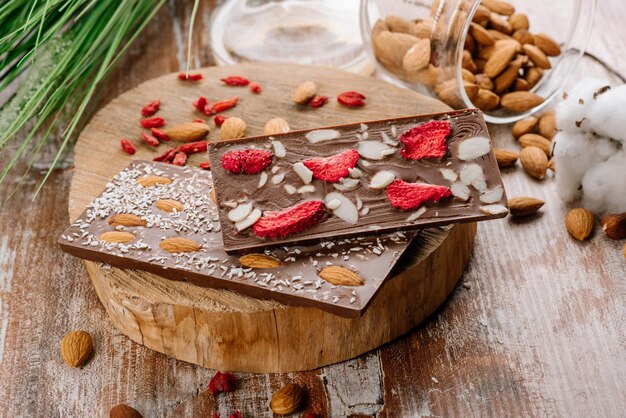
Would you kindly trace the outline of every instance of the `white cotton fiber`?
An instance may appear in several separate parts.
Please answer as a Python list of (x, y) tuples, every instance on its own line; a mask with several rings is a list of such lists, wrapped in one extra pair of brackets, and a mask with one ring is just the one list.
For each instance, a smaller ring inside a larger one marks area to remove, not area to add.
[(623, 147), (626, 142), (626, 86), (614, 87), (607, 90), (608, 82), (597, 79), (584, 79), (567, 94), (565, 100), (557, 108), (557, 125), (560, 132), (554, 137), (554, 148), (556, 177), (558, 192), (563, 200), (570, 201), (581, 198), (583, 206), (594, 212), (626, 212), (626, 152)]

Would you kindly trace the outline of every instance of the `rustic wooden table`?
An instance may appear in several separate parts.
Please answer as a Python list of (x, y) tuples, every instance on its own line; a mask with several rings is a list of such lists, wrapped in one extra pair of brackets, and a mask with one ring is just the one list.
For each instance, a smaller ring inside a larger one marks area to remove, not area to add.
[[(624, 324), (626, 317), (626, 263), (621, 254), (622, 243), (610, 241), (599, 232), (587, 243), (573, 242), (562, 227), (567, 207), (558, 200), (552, 177), (541, 183), (532, 181), (519, 169), (503, 173), (509, 195), (532, 195), (547, 201), (540, 216), (519, 223), (508, 219), (480, 224), (474, 255), (461, 284), (450, 299), (432, 318), (408, 335), (360, 358), (311, 372), (282, 375), (238, 374), (239, 390), (214, 398), (206, 390), (213, 371), (180, 362), (135, 344), (112, 327), (88, 279), (81, 261), (60, 252), (55, 240), (67, 225), (67, 195), (72, 174), (70, 157), (65, 167), (56, 171), (39, 197), (33, 201), (32, 194), (42, 177), (36, 170), (23, 179), (15, 170), (0, 189), (0, 417), (27, 416), (107, 416), (110, 407), (123, 401), (137, 408), (146, 416), (209, 416), (216, 411), (223, 417), (238, 408), (247, 417), (269, 415), (268, 400), (273, 390), (286, 382), (296, 381), (309, 387), (311, 411), (334, 416), (623, 416), (626, 406), (626, 346)], [(185, 54), (180, 34), (186, 32), (192, 1), (171, 1), (148, 26), (108, 84), (102, 103), (147, 79), (182, 68)], [(601, 1), (589, 50), (619, 72), (626, 75), (626, 25), (626, 3), (621, 0)], [(86, 329), (94, 335), (96, 354), (83, 370), (71, 369), (61, 361), (57, 348), (61, 337), (71, 329)], [(197, 66), (212, 65), (206, 25), (215, 1), (204, 2), (195, 33), (193, 63)], [(588, 57), (576, 74), (604, 76), (619, 81)], [(496, 145), (513, 147), (512, 138), (504, 127), (493, 130)], [(0, 167), (8, 160), (5, 152), (0, 158)]]

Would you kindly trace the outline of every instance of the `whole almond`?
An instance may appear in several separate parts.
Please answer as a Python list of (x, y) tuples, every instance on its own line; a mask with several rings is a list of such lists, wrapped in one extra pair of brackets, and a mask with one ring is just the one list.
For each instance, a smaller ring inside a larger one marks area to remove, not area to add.
[(508, 20), (514, 30), (518, 30), (522, 29), (527, 30), (529, 29), (529, 22), (528, 18), (526, 14), (519, 13), (515, 13), (511, 15), (510, 15)]
[(126, 243), (131, 241), (135, 239), (135, 237), (132, 233), (120, 231), (108, 231), (100, 234), (99, 240), (102, 241), (112, 243)]
[(531, 133), (522, 135), (519, 139), (519, 144), (524, 148), (531, 146), (534, 146), (539, 148), (546, 153), (547, 156), (550, 156), (552, 151), (552, 143), (547, 139), (543, 136)]
[(220, 136), (222, 140), (226, 140), (242, 138), (245, 136), (246, 128), (246, 123), (241, 119), (237, 117), (230, 117), (224, 121), (220, 128)]
[(298, 87), (294, 90), (293, 97), (293, 101), (297, 104), (302, 105), (307, 103), (316, 95), (317, 91), (317, 85), (312, 81), (306, 81), (297, 86)]
[(494, 84), (491, 78), (482, 73), (481, 74), (477, 74), (474, 76), (475, 80), (475, 82), (479, 87), (479, 88), (491, 91), (493, 91), (494, 87)]
[(465, 50), (464, 50), (462, 54), (462, 68), (467, 70), (471, 72), (471, 73), (475, 73), (479, 70), (469, 51)]
[(548, 56), (557, 56), (561, 54), (561, 50), (559, 45), (555, 40), (544, 33), (539, 33), (534, 35), (534, 44), (544, 53)]
[(509, 209), (511, 215), (520, 217), (530, 215), (534, 213), (543, 206), (545, 202), (539, 199), (534, 198), (530, 197), (516, 197), (508, 199), (508, 203)]
[(93, 352), (93, 341), (90, 334), (81, 330), (73, 331), (65, 335), (61, 341), (60, 346), (60, 353), (65, 363), (74, 368), (82, 366), (89, 358)]
[(137, 184), (138, 184), (144, 187), (151, 187), (160, 184), (168, 184), (172, 183), (172, 180), (168, 178), (162, 176), (158, 176), (151, 175), (147, 176), (141, 177), (136, 180)]
[(264, 130), (264, 135), (273, 135), (285, 133), (289, 132), (290, 128), (287, 121), (282, 118), (278, 117), (279, 118), (274, 118), (269, 120), (265, 125)]
[(511, 24), (508, 20), (505, 20), (496, 13), (492, 13), (489, 20), (489, 24), (491, 28), (503, 33), (509, 35), (513, 32), (513, 28)]
[(420, 83), (431, 88), (435, 86), (440, 80), (443, 76), (443, 72), (442, 68), (429, 64), (426, 68), (418, 72), (415, 76), (415, 81)]
[(401, 68), (403, 59), (408, 50), (420, 39), (410, 34), (387, 32), (382, 32), (375, 38), (373, 40), (374, 51), (376, 56), (382, 64), (388, 67), (395, 68)]
[(488, 31), (482, 26), (476, 23), (471, 22), (469, 32), (478, 43), (484, 46), (490, 46), (495, 44), (495, 41)]
[(537, 67), (541, 69), (550, 69), (551, 65), (549, 60), (544, 52), (535, 45), (527, 44), (523, 44), (522, 48), (524, 52)]
[(193, 252), (197, 251), (201, 248), (201, 244), (200, 244), (195, 241), (188, 238), (180, 237), (173, 237), (171, 238), (167, 238), (161, 241), (159, 245), (162, 249), (171, 253), (176, 253)]
[(494, 29), (488, 29), (489, 34), (493, 37), (493, 39), (497, 42), (501, 40), (514, 40), (512, 37), (508, 35)]
[(601, 218), (601, 227), (607, 236), (608, 237), (615, 240), (620, 240), (626, 238), (626, 212), (624, 213), (614, 214), (610, 214), (606, 215)]
[(390, 30), (386, 23), (382, 20), (378, 19), (375, 23), (372, 29), (372, 38), (373, 38), (379, 34), (384, 31), (388, 31)]
[(462, 68), (461, 71), (462, 79), (468, 82), (475, 84), (475, 75), (469, 71), (465, 69)]
[(518, 138), (523, 135), (532, 132), (536, 127), (538, 123), (538, 117), (531, 116), (520, 120), (516, 122), (512, 128), (512, 133), (514, 137)]
[(488, 22), (491, 15), (491, 11), (488, 8), (481, 4), (477, 6), (474, 16), (472, 17), (472, 21), (482, 25), (486, 24)]
[(513, 45), (507, 45), (501, 48), (496, 48), (496, 49), (487, 61), (485, 65), (484, 72), (487, 76), (492, 77), (492, 78), (498, 76), (501, 72), (505, 70), (515, 55), (516, 53), (516, 47)]
[(388, 15), (385, 19), (385, 23), (391, 32), (395, 32), (406, 33), (411, 33), (414, 26), (413, 22), (398, 16), (394, 15)]
[(588, 238), (593, 230), (594, 220), (593, 215), (589, 210), (582, 208), (577, 208), (568, 212), (565, 219), (565, 226), (570, 235), (576, 239), (582, 241)]
[(534, 87), (541, 78), (543, 74), (543, 70), (539, 68), (535, 67), (531, 67), (526, 70), (525, 78), (528, 83), (529, 87), (530, 88)]
[(411, 72), (418, 71), (428, 66), (431, 56), (431, 43), (429, 39), (419, 39), (405, 54), (402, 61), (402, 68), (407, 71)]
[(244, 255), (239, 258), (239, 262), (242, 266), (250, 268), (258, 268), (262, 269), (267, 268), (274, 268), (282, 266), (283, 264), (281, 261), (271, 256), (263, 254), (252, 253)]
[[(448, 80), (454, 82), (450, 86), (439, 91), (439, 96), (442, 101), (452, 107), (461, 107), (463, 104), (456, 85), (456, 80)], [(479, 89), (475, 84), (464, 81), (464, 88), (467, 95), (470, 101), (474, 101), (477, 96)]]
[(499, 148), (494, 148), (494, 152), (498, 166), (502, 168), (510, 167), (515, 164), (519, 157), (519, 153), (510, 150)]
[(502, 107), (511, 111), (518, 112), (523, 112), (531, 109), (543, 103), (544, 98), (538, 95), (528, 91), (522, 91), (518, 92), (514, 92), (506, 94), (501, 97), (501, 103)]
[(475, 106), (479, 109), (486, 112), (494, 109), (498, 107), (500, 99), (498, 95), (488, 90), (483, 89), (479, 89), (476, 97), (472, 101)]
[(123, 404), (119, 404), (110, 409), (110, 418), (142, 418), (142, 415), (138, 411), (131, 407), (127, 405)]
[(276, 414), (282, 415), (291, 414), (299, 410), (304, 397), (304, 390), (298, 385), (291, 383), (289, 383), (278, 390), (273, 394), (270, 403), (271, 410)]
[(547, 111), (542, 114), (539, 120), (539, 131), (541, 135), (549, 139), (551, 139), (555, 136), (557, 132), (556, 119), (556, 111), (553, 109)]
[(514, 39), (522, 44), (534, 44), (534, 37), (528, 30), (524, 29), (517, 29), (512, 35), (513, 39)]
[(515, 12), (515, 8), (512, 4), (502, 0), (481, 0), (481, 4), (486, 7), (493, 12), (503, 15), (511, 15)]
[(203, 123), (195, 122), (188, 123), (183, 123), (164, 130), (164, 133), (172, 140), (182, 142), (191, 142), (200, 140), (204, 138), (209, 134), (210, 130), (209, 126)]
[(146, 226), (147, 222), (143, 219), (138, 216), (131, 214), (115, 214), (108, 219), (108, 223), (113, 226)]
[(514, 90), (517, 91), (527, 91), (530, 89), (529, 84), (525, 79), (518, 77), (515, 81), (513, 85)]
[(172, 199), (161, 199), (155, 202), (155, 206), (159, 209), (168, 212), (182, 212), (185, 206), (180, 202), (176, 200)]
[(325, 267), (320, 271), (318, 275), (323, 279), (328, 282), (335, 285), (350, 286), (359, 286), (364, 284), (363, 279), (359, 275), (352, 271), (346, 268), (338, 266), (331, 266), (333, 265)]
[(418, 38), (425, 39), (430, 39), (433, 31), (434, 21), (430, 19), (425, 19), (416, 23), (413, 28), (411, 33)]
[(534, 146), (528, 146), (530, 147), (523, 148), (520, 153), (520, 161), (524, 169), (530, 176), (540, 180), (542, 180), (545, 176), (547, 168), (548, 160), (545, 152), (539, 148)]
[(497, 93), (501, 93), (507, 90), (511, 86), (513, 85), (519, 74), (519, 70), (521, 66), (520, 62), (514, 59), (502, 73), (495, 78), (494, 83), (494, 91)]

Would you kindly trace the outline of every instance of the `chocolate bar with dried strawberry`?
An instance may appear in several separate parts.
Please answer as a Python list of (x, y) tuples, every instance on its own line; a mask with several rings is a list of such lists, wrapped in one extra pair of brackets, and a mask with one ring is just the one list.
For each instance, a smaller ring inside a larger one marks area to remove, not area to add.
[(211, 144), (209, 149), (225, 249), (228, 253), (295, 243), (315, 242), (323, 239), (416, 229), (459, 222), (472, 222), (505, 217), (508, 212), (505, 191), (482, 113), (476, 108), (442, 113), (366, 122), (243, 139)]

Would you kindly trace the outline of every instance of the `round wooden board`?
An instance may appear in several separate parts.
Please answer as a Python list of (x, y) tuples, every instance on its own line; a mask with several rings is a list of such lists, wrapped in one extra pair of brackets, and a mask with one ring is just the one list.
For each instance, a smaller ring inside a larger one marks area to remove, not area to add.
[[(133, 340), (148, 347), (181, 360), (220, 370), (272, 373), (307, 370), (352, 358), (377, 347), (405, 333), (418, 324), (440, 306), (454, 288), (471, 254), (476, 230), (476, 224), (461, 224), (451, 227), (426, 230), (410, 247), (390, 279), (383, 286), (364, 315), (356, 319), (342, 318), (318, 309), (286, 306), (270, 300), (257, 300), (231, 291), (202, 288), (183, 282), (172, 281), (147, 272), (112, 268), (93, 262), (84, 262), (97, 293), (114, 325)], [(250, 64), (231, 67), (213, 67), (201, 70), (205, 79), (200, 82), (181, 82), (172, 74), (148, 81), (114, 99), (96, 115), (82, 133), (75, 147), (75, 169), (69, 197), (69, 212), (71, 220), (75, 219), (111, 178), (133, 159), (149, 159), (168, 148), (164, 144), (156, 150), (140, 145), (135, 156), (124, 155), (119, 146), (119, 138), (128, 137), (137, 143), (141, 107), (158, 97), (162, 102), (160, 114), (171, 124), (186, 122), (200, 116), (190, 105), (201, 94), (213, 101), (239, 95), (241, 99), (237, 107), (226, 114), (239, 116), (247, 122), (249, 135), (261, 135), (266, 120), (280, 116), (287, 120), (292, 129), (305, 129), (313, 127), (449, 110), (447, 106), (436, 100), (391, 85), (382, 81), (328, 68), (288, 65)], [(301, 81), (315, 80), (321, 93), (330, 96), (328, 104), (321, 109), (299, 108), (291, 102), (292, 91)], [(345, 90), (357, 90), (367, 95), (367, 106), (359, 109), (348, 109), (337, 104), (333, 97)], [(264, 91), (254, 96), (248, 89), (222, 86), (218, 79), (228, 75), (242, 75), (260, 83)], [(194, 155), (187, 164), (196, 165), (207, 157)], [(208, 140), (219, 140), (219, 131), (213, 128)]]

